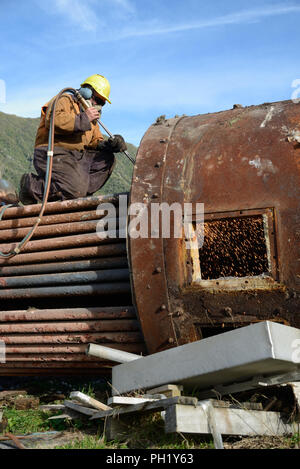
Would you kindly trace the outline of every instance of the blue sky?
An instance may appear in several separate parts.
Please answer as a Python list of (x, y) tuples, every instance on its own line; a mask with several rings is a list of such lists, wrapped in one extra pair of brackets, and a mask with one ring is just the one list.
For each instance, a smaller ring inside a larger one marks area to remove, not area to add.
[(172, 118), (175, 114), (192, 115), (229, 109), (236, 103), (247, 105), (290, 99), (293, 90), (291, 83), (300, 77), (299, 58), (299, 39), (300, 1), (268, 0), (226, 0), (80, 0), (11, 0), (7, 2), (0, 0), (0, 37), (1, 41), (0, 80), (4, 80), (6, 87), (6, 103), (0, 102), (0, 111), (27, 117), (38, 117), (42, 105), (64, 87), (69, 86), (77, 88), (83, 80), (93, 73), (105, 74), (111, 84), (111, 104), (104, 107), (102, 120), (113, 133), (121, 133), (128, 141), (137, 145), (150, 125), (162, 114)]

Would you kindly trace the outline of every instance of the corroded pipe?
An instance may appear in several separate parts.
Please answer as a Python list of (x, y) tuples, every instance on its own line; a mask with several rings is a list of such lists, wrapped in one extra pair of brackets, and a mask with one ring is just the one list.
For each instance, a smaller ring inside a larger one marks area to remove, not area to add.
[[(53, 202), (48, 202), (45, 209), (45, 214), (56, 213), (69, 212), (79, 210), (85, 210), (92, 209), (96, 207), (102, 203), (111, 203), (114, 205), (118, 204), (119, 200), (119, 195), (127, 195), (127, 193), (122, 194), (117, 194), (84, 198)], [(5, 212), (3, 216), (3, 220), (14, 218), (20, 218), (28, 216), (38, 215), (42, 204), (36, 204), (34, 205), (29, 205), (21, 207), (16, 207), (8, 208)]]
[(117, 331), (136, 331), (139, 329), (138, 320), (128, 319), (130, 320), (114, 320), (92, 321), (87, 321), (77, 322), (73, 321), (67, 322), (41, 322), (31, 323), (9, 324), (1, 324), (1, 334), (12, 333), (35, 333), (33, 334), (56, 332), (54, 333), (75, 332), (89, 332), (110, 331), (108, 332)]
[(69, 272), (77, 272), (86, 270), (109, 269), (128, 267), (128, 262), (126, 257), (110, 257), (112, 258), (94, 259), (79, 261), (62, 262), (42, 264), (26, 265), (6, 267), (0, 267), (0, 275), (5, 276), (29, 275), (34, 274), (52, 273)]
[(23, 287), (31, 288), (39, 286), (71, 285), (75, 285), (92, 284), (102, 282), (113, 282), (129, 280), (129, 273), (128, 269), (115, 269), (111, 270), (88, 271), (67, 273), (36, 275), (32, 276), (8, 277), (0, 277), (0, 290), (6, 288), (18, 288)]
[[(133, 307), (130, 306), (126, 307), (104, 307), (76, 308), (54, 309), (42, 309), (29, 308), (28, 310), (6, 311), (0, 311), (0, 322), (11, 322), (34, 321), (78, 320), (82, 319), (87, 320), (95, 319), (99, 320), (110, 319), (135, 319), (136, 317), (135, 311)], [(1, 332), (1, 325), (0, 330)]]
[(16, 257), (5, 260), (6, 259), (0, 259), (0, 265), (16, 265), (31, 264), (36, 262), (57, 261), (65, 261), (77, 259), (83, 259), (99, 257), (117, 256), (126, 254), (126, 247), (125, 243), (119, 243), (117, 244), (112, 244), (87, 247), (81, 247), (81, 248), (58, 250), (24, 254), (20, 254)]
[[(57, 354), (61, 353), (66, 354), (81, 353), (84, 355), (86, 351), (86, 344), (70, 344), (62, 344), (60, 345), (56, 344), (55, 347), (52, 345), (7, 345), (5, 350), (7, 355), (13, 354), (17, 355), (30, 354)], [(131, 343), (121, 344), (116, 344), (110, 343), (104, 346), (111, 348), (116, 348), (119, 350), (124, 350), (128, 352), (140, 354), (145, 352), (145, 348), (142, 343), (130, 344)]]
[(30, 345), (35, 344), (56, 344), (60, 345), (65, 344), (87, 344), (91, 342), (104, 343), (108, 345), (112, 343), (125, 345), (126, 344), (142, 343), (143, 339), (141, 333), (138, 331), (128, 331), (108, 332), (104, 331), (100, 332), (88, 332), (82, 333), (78, 332), (74, 333), (70, 332), (66, 334), (55, 334), (51, 333), (47, 334), (36, 334), (32, 332), (24, 334), (22, 333), (15, 334), (13, 331), (7, 335), (1, 333), (1, 338), (5, 343), (7, 345), (15, 345), (26, 344)]
[(10, 289), (0, 290), (0, 300), (9, 299), (17, 299), (40, 298), (62, 298), (79, 296), (100, 295), (130, 294), (131, 292), (130, 283), (123, 282), (121, 283), (94, 284), (90, 285), (66, 286), (46, 287), (36, 288)]
[(5, 364), (0, 364), (0, 375), (8, 376), (11, 375), (15, 376), (18, 375), (22, 376), (46, 374), (64, 374), (62, 375), (71, 374), (90, 374), (89, 369), (93, 370), (93, 374), (101, 374), (105, 373), (105, 368), (107, 368), (106, 372), (108, 375), (112, 367), (110, 362), (91, 361), (82, 366), (82, 363), (78, 362), (67, 362), (63, 363), (42, 361), (37, 364), (36, 362), (10, 362), (9, 367)]
[[(104, 217), (103, 215), (99, 215), (96, 210), (92, 210), (88, 211), (85, 211), (48, 215), (43, 216), (39, 226), (46, 225), (51, 225), (61, 223), (69, 223), (86, 221), (93, 220), (98, 220)], [(31, 227), (37, 219), (34, 217), (26, 217), (24, 218), (16, 218), (5, 220), (1, 220), (0, 227), (0, 234), (2, 230), (23, 228), (26, 227)], [(116, 215), (118, 215), (118, 209), (116, 209)]]
[(10, 362), (14, 363), (23, 362), (31, 362), (39, 364), (41, 362), (47, 361), (47, 363), (55, 362), (59, 362), (59, 366), (64, 363), (73, 362), (81, 362), (85, 365), (87, 365), (87, 362), (99, 362), (99, 358), (86, 356), (86, 355), (78, 353), (68, 354), (56, 354), (48, 354), (46, 358), (45, 356), (40, 354), (34, 355), (35, 354), (13, 355), (7, 355), (6, 360), (7, 366), (10, 366)]
[[(110, 223), (117, 228), (121, 225), (124, 229), (126, 226), (126, 218), (106, 218), (102, 223), (101, 220), (93, 220), (69, 223), (70, 222), (41, 226), (40, 226), (35, 230), (34, 237), (51, 237), (60, 235), (77, 234), (104, 231)], [(15, 229), (0, 230), (0, 242), (22, 239), (28, 232), (28, 228), (19, 228)]]
[[(111, 243), (120, 241), (119, 237), (120, 238), (125, 238), (126, 236), (125, 230), (121, 230), (116, 233), (112, 232), (107, 232), (100, 238), (97, 233), (76, 235), (63, 237), (45, 239), (33, 241), (28, 242), (22, 251), (24, 253), (28, 252), (32, 252), (69, 248), (73, 248), (81, 246), (96, 245), (107, 243)], [(0, 251), (7, 252), (15, 248), (15, 243), (11, 243), (9, 244), (0, 244)]]

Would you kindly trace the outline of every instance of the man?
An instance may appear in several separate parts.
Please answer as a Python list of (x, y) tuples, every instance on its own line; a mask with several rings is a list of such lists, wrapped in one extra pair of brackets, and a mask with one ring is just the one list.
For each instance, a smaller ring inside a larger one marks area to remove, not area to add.
[[(97, 121), (100, 117), (102, 107), (109, 101), (110, 85), (107, 79), (97, 74), (89, 77), (82, 83), (79, 91), (84, 97), (89, 96), (92, 107), (84, 110), (72, 94), (63, 94), (57, 103), (55, 113), (54, 151), (51, 183), (48, 201), (71, 199), (81, 197), (90, 196), (101, 188), (111, 175), (115, 161), (114, 153), (122, 152), (127, 148), (123, 137), (117, 135), (105, 141), (100, 131)], [(47, 160), (48, 139), (53, 98), (42, 108), (40, 123), (36, 137), (33, 163), (37, 174), (25, 174), (21, 177), (19, 199), (24, 204), (31, 204), (41, 202), (43, 198)]]

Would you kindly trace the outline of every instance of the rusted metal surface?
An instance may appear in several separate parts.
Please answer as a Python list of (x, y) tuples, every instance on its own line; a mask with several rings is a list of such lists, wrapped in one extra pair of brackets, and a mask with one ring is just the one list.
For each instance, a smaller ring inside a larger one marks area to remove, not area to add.
[[(185, 239), (129, 239), (133, 291), (142, 329), (149, 352), (153, 353), (171, 346), (192, 341), (213, 332), (200, 325), (210, 323), (210, 329), (221, 328), (225, 317), (233, 328), (239, 326), (237, 318), (244, 315), (254, 317), (258, 320), (269, 319), (274, 320), (281, 319), (296, 327), (300, 327), (299, 305), (300, 285), (299, 253), (300, 245), (299, 203), (300, 197), (300, 144), (287, 137), (300, 130), (300, 106), (289, 101), (236, 109), (218, 113), (166, 120), (151, 126), (143, 138), (137, 156), (131, 192), (131, 202), (145, 203), (149, 208), (151, 202), (160, 203), (205, 203), (205, 220), (230, 217), (235, 211), (242, 217), (250, 216), (254, 210), (272, 214), (266, 226), (266, 244), (274, 261), (273, 267), (267, 274), (272, 280), (272, 289), (266, 279), (264, 287), (256, 288), (254, 276), (247, 287), (245, 276), (238, 286), (236, 277), (232, 286), (230, 281), (220, 286), (217, 279), (208, 280), (209, 285), (193, 281), (195, 260), (186, 246)], [(263, 279), (259, 276), (256, 281), (263, 285)]]
[[(87, 347), (86, 343), (81, 345), (55, 345), (55, 348), (51, 345), (37, 345), (39, 346), (28, 345), (6, 346), (6, 356), (13, 354), (21, 357), (27, 354), (61, 354), (59, 353), (68, 354), (74, 354), (72, 353), (81, 354), (85, 354), (85, 352)], [(138, 344), (126, 344), (126, 351), (131, 351), (132, 353), (136, 353), (140, 354), (145, 352), (145, 348), (142, 343)], [(111, 348), (116, 348), (120, 350), (124, 350), (124, 344), (114, 344), (106, 344)]]
[[(45, 214), (57, 214), (87, 210), (95, 209), (99, 204), (104, 203), (108, 203), (117, 204), (119, 199), (119, 194), (112, 194), (114, 195), (109, 195), (89, 197), (80, 199), (67, 200), (60, 202), (48, 202), (45, 210)], [(41, 204), (36, 204), (34, 205), (30, 205), (19, 207), (13, 207), (9, 208), (5, 211), (3, 216), (3, 220), (10, 219), (26, 217), (32, 217), (40, 213)]]
[[(112, 347), (134, 353), (145, 353), (145, 347), (134, 307), (132, 306), (126, 245), (126, 239), (111, 239), (107, 233), (104, 239), (100, 239), (96, 231), (101, 217), (96, 211), (100, 203), (112, 202), (118, 215), (118, 194), (113, 196), (95, 197), (47, 204), (46, 215), (33, 240), (28, 243), (25, 250), (18, 255), (9, 259), (0, 259), (0, 339), (6, 344), (6, 364), (0, 364), (0, 375), (81, 374), (89, 373), (98, 374), (109, 373), (112, 364), (86, 355), (85, 350), (88, 343), (107, 344)], [(39, 206), (34, 205), (21, 208), (10, 208), (5, 212), (4, 220), (0, 221), (0, 234), (1, 248), (4, 252), (11, 244), (3, 244), (25, 235), (39, 211)], [(116, 226), (127, 221), (118, 217), (116, 221)]]
[(26, 287), (30, 288), (40, 286), (72, 285), (78, 285), (91, 284), (103, 282), (124, 281), (129, 280), (129, 273), (128, 269), (112, 269), (110, 270), (99, 270), (78, 272), (66, 273), (37, 275), (30, 275), (14, 277), (0, 277), (0, 299), (2, 289), (7, 288), (13, 288)]
[(114, 295), (131, 292), (130, 283), (123, 282), (117, 283), (110, 283), (82, 285), (75, 285), (46, 287), (26, 288), (16, 288), (0, 290), (0, 297), (2, 300), (7, 299), (18, 299), (41, 298), (64, 298), (69, 297), (84, 296), (88, 295), (92, 296), (105, 295)]
[(0, 312), (0, 322), (38, 321), (63, 320), (79, 320), (83, 319), (87, 320), (98, 319), (96, 320), (111, 319), (132, 319), (137, 317), (133, 307), (108, 307), (104, 308), (96, 307), (91, 307), (89, 308), (49, 309), (42, 309), (29, 308), (28, 310), (8, 311)]
[[(111, 238), (111, 232), (106, 232), (101, 239), (97, 233), (91, 233), (79, 235), (43, 239), (41, 240), (29, 241), (22, 251), (23, 253), (32, 252), (47, 251), (59, 249), (74, 248), (78, 247), (111, 243), (119, 241), (115, 238)], [(0, 244), (0, 250), (5, 253), (10, 251), (16, 247), (16, 243), (11, 243), (9, 244)]]
[[(104, 231), (105, 226), (109, 223), (107, 218), (104, 223), (102, 221), (103, 226), (99, 227), (99, 220), (93, 220), (77, 222), (71, 222), (63, 223), (41, 226), (37, 228), (34, 234), (35, 238), (41, 237), (45, 237), (67, 235), (76, 233), (77, 236), (80, 233), (92, 233), (96, 232), (96, 228), (99, 231)], [(28, 228), (19, 228), (15, 229), (0, 230), (0, 241), (12, 241), (21, 239), (28, 234)], [(114, 222), (118, 227), (119, 223), (119, 218), (109, 220)], [(124, 222), (121, 218), (120, 222), (124, 224)]]
[[(163, 242), (161, 238), (155, 239), (129, 238), (129, 256), (132, 274), (133, 292), (143, 332), (149, 352), (157, 351), (176, 344), (176, 338), (172, 323), (169, 316), (170, 308), (166, 274), (164, 262)], [(142, 140), (137, 156), (132, 182), (130, 197), (130, 203), (142, 203), (146, 205), (148, 210), (152, 202), (159, 202), (163, 201), (162, 193), (168, 143), (176, 124), (178, 120), (170, 120), (166, 126), (155, 125), (150, 128)]]
[(63, 321), (59, 322), (40, 322), (16, 324), (1, 324), (1, 334), (14, 333), (43, 333), (41, 334), (52, 332), (60, 333), (67, 332), (92, 332), (107, 331), (111, 332), (116, 331), (135, 331), (139, 330), (138, 321), (133, 319), (129, 320), (126, 319), (122, 320), (114, 320), (90, 321), (73, 321), (67, 322)]
[(126, 257), (110, 257), (112, 258), (92, 259), (80, 261), (59, 262), (42, 264), (35, 264), (15, 266), (5, 267), (1, 267), (1, 276), (13, 276), (51, 273), (68, 272), (75, 272), (91, 270), (109, 269), (118, 268), (123, 268), (128, 266), (128, 262)]
[(72, 249), (68, 249), (48, 251), (33, 253), (18, 254), (17, 256), (7, 259), (0, 259), (0, 270), (2, 266), (32, 264), (40, 262), (40, 263), (48, 261), (56, 262), (57, 261), (66, 261), (78, 259), (100, 258), (102, 257), (126, 255), (126, 245), (123, 243), (115, 243), (117, 244), (112, 244), (88, 247), (84, 247)]
[[(81, 221), (97, 220), (101, 218), (97, 212), (97, 210), (90, 210), (88, 211), (67, 213), (44, 216), (42, 218), (39, 226), (57, 224), (62, 223), (83, 222)], [(5, 220), (1, 220), (0, 231), (9, 229), (14, 230), (21, 228), (28, 227), (32, 227), (36, 221), (36, 217), (26, 217), (22, 218), (14, 218)]]
[(1, 336), (6, 345), (27, 344), (51, 344), (54, 346), (57, 344), (77, 344), (81, 343), (86, 344), (90, 343), (104, 344), (106, 345), (115, 343), (118, 346), (122, 344), (126, 344), (138, 343), (142, 343), (143, 341), (141, 333), (128, 331), (124, 332), (106, 332), (104, 331), (100, 333), (92, 333), (87, 332), (83, 333), (78, 332), (76, 333), (58, 334), (58, 333), (31, 335), (21, 333), (17, 335), (13, 333)]

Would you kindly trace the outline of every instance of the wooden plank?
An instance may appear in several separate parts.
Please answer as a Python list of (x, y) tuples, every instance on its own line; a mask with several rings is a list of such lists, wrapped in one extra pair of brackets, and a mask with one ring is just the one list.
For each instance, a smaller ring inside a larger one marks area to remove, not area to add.
[(151, 395), (145, 395), (141, 397), (134, 397), (114, 396), (110, 398), (109, 398), (107, 402), (109, 406), (123, 406), (134, 405), (143, 403), (147, 402), (151, 402), (159, 400), (161, 400), (161, 395), (156, 397)]
[[(215, 421), (217, 422), (218, 431), (223, 435), (231, 435), (252, 436), (256, 435), (277, 436), (292, 434), (297, 430), (297, 424), (285, 424), (280, 417), (280, 413), (240, 409), (220, 408), (216, 407), (214, 410)], [(166, 433), (179, 433), (211, 434), (206, 413), (203, 407), (199, 405), (196, 407), (177, 404), (166, 408), (165, 419), (165, 429)]]
[(197, 398), (178, 397), (174, 397), (168, 399), (168, 398), (157, 401), (151, 402), (147, 402), (128, 406), (128, 407), (116, 409), (116, 408), (111, 410), (98, 412), (90, 418), (91, 420), (101, 418), (105, 418), (111, 416), (115, 416), (123, 414), (135, 413), (140, 412), (158, 412), (166, 409), (168, 406), (176, 404), (188, 405), (192, 405), (196, 406), (198, 401)]
[(89, 416), (94, 416), (98, 411), (95, 409), (89, 408), (82, 406), (79, 404), (75, 403), (72, 401), (65, 400), (64, 403), (65, 406), (82, 414)]
[(64, 410), (67, 408), (62, 404), (49, 404), (45, 405), (40, 405), (38, 409), (44, 411), (57, 411)]
[(62, 420), (64, 419), (69, 420), (73, 420), (80, 419), (82, 416), (82, 414), (76, 411), (69, 408), (65, 407), (64, 413), (59, 415), (53, 416), (48, 418), (47, 420)]
[(172, 397), (181, 396), (181, 394), (183, 390), (183, 386), (179, 385), (167, 384), (147, 391), (147, 393), (152, 394), (163, 394), (167, 396), (168, 397)]

